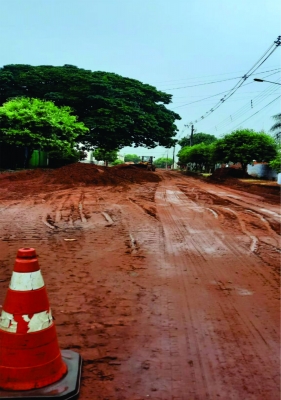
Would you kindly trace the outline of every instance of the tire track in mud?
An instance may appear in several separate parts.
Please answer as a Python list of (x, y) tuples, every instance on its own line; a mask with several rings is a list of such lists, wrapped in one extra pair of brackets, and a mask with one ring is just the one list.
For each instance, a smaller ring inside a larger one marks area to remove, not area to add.
[[(123, 218), (122, 209), (112, 207), (112, 203), (107, 202), (106, 195), (102, 198), (94, 196), (95, 191), (88, 191), (83, 202), (85, 208), (90, 215), (89, 221), (93, 219), (91, 226), (79, 231), (80, 239), (70, 245), (62, 243), (65, 249), (62, 253), (61, 262), (61, 267), (68, 262), (69, 266), (68, 272), (69, 276), (65, 282), (69, 288), (64, 304), (59, 307), (74, 307), (75, 302), (82, 302), (84, 311), (84, 317), (95, 321), (90, 323), (80, 317), (78, 312), (72, 313), (71, 317), (75, 326), (71, 337), (66, 336), (69, 329), (66, 325), (61, 326), (62, 332), (62, 339), (65, 346), (69, 345), (73, 347), (75, 342), (80, 344), (84, 361), (84, 382), (91, 382), (90, 387), (95, 382), (95, 392), (102, 393), (100, 396), (93, 393), (88, 398), (116, 398), (115, 386), (118, 388), (118, 381), (119, 371), (123, 365), (129, 364), (131, 355), (126, 348), (132, 339), (129, 335), (132, 330), (132, 316), (136, 306), (139, 302), (138, 298), (133, 297), (133, 301), (128, 300), (131, 293), (141, 291), (134, 282), (134, 275), (139, 269), (134, 261), (134, 267), (127, 271), (126, 264), (120, 262), (120, 269), (116, 272), (113, 267), (117, 263), (121, 253), (126, 251), (126, 240), (128, 239), (130, 230)], [(73, 272), (77, 267), (75, 263), (81, 256), (84, 261), (84, 266), (87, 277), (80, 282), (81, 270), (76, 271), (75, 276)], [(89, 296), (83, 297), (83, 284), (88, 286), (88, 294), (91, 287), (93, 295), (97, 290), (102, 297), (97, 301)], [(104, 226), (108, 221), (102, 216), (102, 212), (108, 212), (115, 223), (108, 228)], [(95, 254), (94, 248), (99, 249), (103, 248), (107, 255), (106, 259), (101, 253)], [(94, 264), (102, 265), (102, 270), (95, 272)], [(58, 243), (54, 242), (52, 247), (54, 251), (58, 251)], [(125, 369), (124, 376), (130, 377), (129, 371)], [(126, 284), (122, 287), (120, 281), (125, 280)], [(51, 294), (55, 295), (57, 289), (55, 287)], [(128, 382), (134, 389), (133, 380)], [(113, 291), (114, 295), (110, 297), (108, 292)], [(101, 362), (107, 357), (110, 362)], [(81, 397), (85, 391), (82, 386)], [(100, 216), (100, 220), (95, 219), (96, 215)], [(71, 260), (70, 252), (74, 253)], [(125, 380), (120, 376), (119, 381)], [(122, 302), (127, 305), (121, 307)], [(115, 255), (114, 259), (109, 256)], [(139, 393), (143, 392), (140, 387)], [(129, 395), (128, 399), (134, 397)], [(79, 246), (79, 242), (84, 244)], [(128, 257), (132, 257), (129, 252)]]
[[(255, 217), (259, 220), (262, 221), (263, 226), (265, 226), (272, 239), (272, 236), (275, 241), (275, 247), (280, 250), (280, 240), (281, 240), (280, 236), (272, 227), (269, 222), (264, 216), (264, 215), (258, 213), (251, 210), (246, 209), (244, 212), (246, 213), (250, 213), (251, 215)], [(265, 241), (265, 239), (260, 239), (261, 241)]]
[(251, 252), (255, 253), (257, 249), (258, 245), (258, 238), (254, 235), (249, 232), (246, 228), (244, 221), (242, 219), (238, 214), (238, 213), (228, 207), (224, 207), (224, 209), (229, 211), (230, 213), (234, 214), (237, 219), (240, 226), (241, 230), (245, 235), (249, 237), (251, 241), (250, 248), (250, 252)]
[[(107, 210), (114, 221), (114, 226), (110, 227), (107, 234), (105, 226), (95, 225), (79, 230), (78, 242), (73, 242), (73, 255), (76, 248), (76, 258), (82, 251), (81, 258), (86, 259), (93, 259), (93, 248), (105, 248), (108, 259), (113, 246), (116, 252), (114, 259), (118, 260), (123, 250), (128, 256), (127, 262), (120, 262), (117, 275), (115, 270), (112, 286), (114, 289), (120, 279), (126, 282), (123, 291), (123, 302), (130, 304), (122, 313), (123, 317), (98, 313), (95, 318), (103, 337), (108, 336), (93, 349), (101, 357), (105, 350), (116, 344), (116, 349), (122, 347), (122, 353), (116, 350), (114, 356), (118, 356), (119, 364), (124, 364), (122, 377), (116, 370), (114, 374), (106, 372), (107, 367), (102, 369), (104, 375), (110, 377), (113, 383), (113, 395), (106, 385), (100, 389), (104, 397), (115, 399), (114, 386), (125, 378), (133, 389), (127, 389), (131, 394), (127, 395), (128, 400), (146, 393), (157, 392), (155, 398), (171, 398), (172, 388), (168, 385), (170, 372), (160, 365), (168, 366), (171, 351), (162, 358), (157, 354), (163, 350), (150, 339), (155, 337), (155, 323), (147, 326), (150, 317), (158, 318), (156, 314), (161, 313), (162, 308), (158, 309), (158, 291), (148, 285), (141, 285), (143, 272), (148, 273), (147, 260), (159, 253), (159, 246), (158, 241), (160, 233), (151, 224), (158, 223), (142, 211), (141, 217), (138, 209), (132, 204), (123, 200), (119, 206), (117, 195), (115, 206), (108, 202), (105, 195), (97, 201), (88, 200), (94, 197), (92, 192), (87, 192), (84, 202), (85, 210), (91, 210), (91, 219), (96, 212), (101, 215), (102, 210)], [(108, 286), (112, 280), (109, 276), (110, 267), (104, 257), (99, 256), (96, 260), (98, 264), (103, 265), (104, 271), (100, 272), (99, 282), (104, 286)], [(83, 354), (86, 365), (86, 379), (90, 379), (90, 374), (100, 373), (101, 370), (96, 370), (87, 353)], [(130, 315), (136, 313), (135, 309), (143, 310), (143, 317), (138, 319), (137, 329), (133, 327)], [(81, 327), (80, 332), (82, 339), (81, 348), (89, 346), (88, 342), (91, 335)], [(75, 295), (70, 294), (78, 284), (71, 283), (67, 303), (72, 305)], [(69, 262), (69, 250), (65, 250), (60, 263)], [(134, 302), (128, 302), (127, 298), (130, 293), (137, 293), (137, 297)], [(56, 242), (54, 237), (52, 248), (58, 252), (59, 235)], [(168, 343), (164, 333), (161, 335), (157, 334), (161, 342)], [(73, 260), (69, 264), (68, 272), (70, 275), (75, 265)], [(89, 280), (96, 276), (89, 269)], [(89, 299), (85, 298), (83, 302), (86, 309)], [(148, 307), (148, 299), (151, 295), (151, 307)], [(160, 364), (155, 360), (160, 357), (162, 361)], [(123, 352), (123, 358), (128, 358), (125, 364), (122, 359)], [(98, 387), (103, 384), (97, 379)], [(122, 322), (116, 325), (116, 318)], [(73, 317), (76, 321), (78, 317), (76, 313)], [(77, 245), (83, 241), (83, 247)], [(135, 348), (135, 340), (139, 348)], [(110, 338), (112, 344), (107, 343)], [(123, 248), (128, 244), (127, 250)], [(107, 222), (103, 217), (104, 224)], [(166, 315), (163, 320), (167, 321)], [(132, 346), (133, 352), (129, 351)], [(118, 261), (113, 261), (113, 265)]]
[(4, 279), (4, 282), (9, 281), (14, 262), (17, 252), (20, 247), (33, 247), (37, 249), (44, 247), (49, 240), (53, 232), (49, 233), (50, 229), (45, 226), (42, 222), (44, 212), (38, 208), (38, 205), (31, 199), (26, 199), (20, 202), (13, 202), (8, 208), (7, 206), (4, 212), (0, 214), (0, 227), (1, 261), (1, 274)]
[[(217, 204), (212, 206), (219, 213), (219, 220), (223, 228), (223, 232), (217, 234), (226, 242), (228, 246), (236, 255), (243, 265), (244, 261), (243, 257), (241, 254), (241, 246), (249, 249), (247, 242), (243, 246), (244, 238), (242, 237), (236, 236), (237, 240), (232, 240), (236, 229), (234, 223), (235, 221), (238, 226), (242, 227), (242, 232), (245, 238), (249, 238), (253, 247), (257, 242), (256, 240), (252, 240), (255, 236), (257, 232), (253, 232), (252, 221), (249, 221), (246, 211), (252, 212), (260, 216), (258, 212), (246, 209), (241, 201), (237, 204), (224, 198), (222, 199), (212, 193), (210, 202)], [(257, 258), (272, 269), (268, 275), (268, 271), (263, 272), (261, 269), (257, 272), (254, 260), (250, 259), (249, 266), (249, 275), (259, 275), (263, 280), (264, 284), (268, 285), (269, 284), (275, 286), (279, 279), (280, 263), (279, 255), (280, 253), (280, 245), (278, 248), (279, 236), (274, 229), (270, 236), (262, 237), (260, 242), (264, 242), (254, 253)], [(202, 195), (204, 204), (209, 193), (203, 190), (193, 186), (194, 182), (193, 180), (191, 193), (195, 190), (199, 190)], [(261, 216), (271, 228), (271, 223), (268, 221), (263, 213)], [(263, 212), (267, 210), (267, 214), (273, 215), (277, 214), (269, 210), (261, 209)], [(277, 246), (271, 243), (273, 238), (277, 241)], [(187, 195), (186, 191), (187, 185), (182, 185), (184, 192)], [(225, 236), (225, 231), (231, 233)], [(264, 228), (261, 233), (264, 234)], [(246, 203), (246, 207), (250, 206)], [(252, 208), (256, 208), (253, 204)]]
[[(261, 209), (262, 213), (244, 208), (249, 206), (248, 202), (244, 207), (241, 200), (241, 196), (231, 196), (233, 199), (240, 198), (239, 204), (230, 200), (224, 198), (222, 199), (218, 196), (214, 194), (212, 189), (208, 192), (193, 186), (191, 190), (188, 185), (178, 185), (178, 187), (182, 188), (186, 196), (193, 198), (194, 196), (194, 190), (198, 192), (198, 202), (202, 204), (203, 206), (212, 204), (213, 210), (214, 208), (219, 215), (219, 219), (224, 228), (230, 231), (234, 230), (233, 222), (234, 222), (233, 218), (230, 219), (230, 214), (234, 215), (241, 228), (242, 234), (250, 240), (249, 250), (255, 252), (256, 256), (260, 258), (270, 266), (277, 270), (279, 269), (278, 264), (278, 259), (280, 251), (280, 237), (275, 229), (272, 228), (272, 221), (268, 220), (268, 214), (279, 217), (276, 213), (269, 210)], [(266, 255), (270, 249), (270, 260)], [(257, 223), (256, 221), (258, 217), (262, 223)], [(231, 242), (229, 246), (235, 251)], [(265, 228), (268, 232), (267, 236), (265, 233)], [(225, 197), (227, 192), (222, 192)], [(261, 246), (261, 241), (264, 244)], [(248, 216), (250, 212), (251, 217)], [(276, 281), (276, 276), (274, 278)]]
[[(211, 204), (217, 206), (223, 206), (234, 207), (238, 211), (249, 209), (247, 210), (259, 215), (265, 219), (269, 224), (271, 228), (276, 234), (280, 236), (280, 207), (275, 205), (270, 207), (279, 211), (277, 212), (263, 208), (264, 204), (263, 202), (255, 199), (260, 199), (260, 196), (250, 195), (248, 200), (247, 197), (247, 193), (243, 193), (243, 196), (239, 191), (237, 195), (229, 194), (228, 195), (227, 188), (223, 188), (223, 192), (216, 191), (209, 189), (209, 185), (202, 188), (202, 184), (196, 180), (192, 180), (189, 184), (194, 185), (190, 191), (190, 185), (177, 184), (180, 188), (188, 197), (192, 197), (196, 192), (198, 202), (205, 204)], [(277, 224), (277, 228), (273, 230), (272, 226), (273, 220), (274, 218)], [(230, 192), (237, 192), (232, 189), (229, 189)]]
[[(208, 398), (208, 396), (212, 397), (212, 390), (210, 390), (210, 383), (215, 382), (213, 386), (217, 386), (217, 390), (214, 390), (223, 397), (223, 389), (219, 383), (214, 380), (214, 374), (212, 364), (216, 358), (222, 358), (222, 355), (220, 354), (212, 337), (213, 326), (211, 320), (207, 322), (205, 316), (202, 321), (195, 313), (192, 318), (193, 319), (192, 328), (196, 332), (195, 334), (197, 338), (197, 353), (203, 353), (201, 364), (206, 366), (204, 372), (208, 378), (208, 384), (205, 389), (206, 393), (200, 394), (198, 398)], [(193, 277), (196, 283), (195, 288), (204, 279), (208, 282), (208, 277), (204, 271), (205, 269), (201, 259), (202, 257), (204, 263), (206, 260), (206, 256), (201, 250), (201, 246), (199, 247), (195, 245), (190, 236), (188, 241), (192, 240), (192, 246), (189, 245), (189, 252), (186, 260), (182, 259), (182, 268), (187, 268), (186, 264), (193, 267)], [(192, 286), (188, 285), (185, 287), (186, 295), (186, 299), (191, 298), (197, 294), (189, 292), (195, 292)], [(182, 231), (183, 238), (185, 236), (185, 232), (179, 227), (178, 223), (175, 224), (174, 218), (172, 217), (169, 224), (169, 227), (174, 225), (176, 230)], [(206, 307), (204, 303), (198, 299), (196, 308), (203, 311)], [(200, 345), (202, 339), (208, 347), (208, 353), (204, 354)], [(192, 220), (193, 224), (197, 224), (196, 220)], [(195, 256), (196, 252), (199, 252), (198, 257)], [(210, 247), (212, 247), (212, 243), (209, 243)], [(195, 360), (198, 355), (194, 355)], [(183, 280), (184, 282), (184, 275), (182, 275)], [(205, 246), (209, 245), (205, 242)], [(225, 359), (223, 359), (223, 363), (225, 363)], [(192, 310), (192, 305), (189, 309)]]
[(20, 204), (13, 204), (5, 209), (5, 214), (0, 219), (1, 233), (6, 231), (10, 232), (9, 233), (8, 237), (2, 236), (2, 240), (10, 241), (19, 240), (23, 241), (30, 240), (44, 240), (44, 235), (42, 235), (42, 226), (41, 222), (42, 214), (33, 203), (27, 200)]
[[(168, 275), (165, 262), (159, 254), (163, 254), (163, 248), (165, 244), (163, 240), (163, 231), (161, 226), (156, 220), (145, 214), (141, 210), (140, 220), (129, 218), (129, 209), (133, 206), (134, 213), (135, 206), (130, 202), (129, 207), (123, 210), (123, 223), (132, 234), (139, 247), (137, 255), (131, 258), (135, 260), (144, 256), (145, 268), (140, 268), (146, 270), (146, 286), (143, 293), (151, 293), (152, 303), (140, 323), (143, 327), (142, 331), (146, 332), (144, 339), (144, 347), (142, 352), (142, 356), (146, 361), (142, 364), (146, 371), (147, 378), (150, 377), (150, 382), (154, 382), (153, 386), (148, 387), (144, 375), (139, 377), (140, 381), (135, 383), (138, 390), (136, 393), (149, 393), (151, 390), (155, 392), (153, 398), (158, 399), (166, 399), (171, 398), (172, 394), (178, 399), (185, 399), (184, 390), (184, 384), (180, 377), (182, 373), (182, 368), (176, 335), (178, 328), (178, 321), (176, 317), (177, 309), (175, 309), (172, 295), (173, 291), (170, 287), (173, 283), (173, 277)], [(151, 288), (147, 285), (150, 275), (152, 282), (158, 282)], [(135, 355), (132, 355), (132, 359), (136, 365), (138, 354), (141, 352), (137, 351)], [(153, 322), (147, 325), (146, 320), (150, 321), (153, 316)], [(154, 258), (157, 253), (157, 259)], [(157, 335), (155, 332), (157, 326)], [(157, 336), (157, 340), (153, 339)]]
[[(107, 219), (110, 218), (104, 207), (100, 203), (98, 197), (99, 190), (95, 188), (91, 190), (87, 189), (87, 196), (85, 193), (85, 188), (78, 188), (76, 189), (72, 189), (71, 192), (64, 190), (55, 195), (50, 198), (46, 205), (50, 210), (46, 212), (45, 219), (51, 226), (57, 229), (65, 231), (69, 229), (73, 231), (79, 229), (91, 229), (97, 223), (104, 224), (102, 223), (109, 225)], [(97, 214), (101, 214), (102, 216), (97, 217)]]
[[(74, 228), (75, 223), (80, 225), (86, 222), (83, 211), (84, 188), (79, 188), (77, 189), (72, 189), (71, 193), (67, 193), (62, 199), (60, 203), (52, 212), (55, 213), (55, 217), (53, 217), (54, 222), (60, 225), (65, 224), (65, 228), (69, 227)], [(52, 203), (55, 201), (53, 199)]]
[[(210, 395), (208, 389), (209, 386), (208, 381), (208, 375), (204, 370), (205, 363), (202, 358), (199, 349), (199, 344), (195, 326), (196, 316), (192, 315), (190, 304), (186, 302), (188, 295), (185, 287), (185, 297), (177, 300), (177, 307), (182, 313), (180, 318), (181, 322), (180, 327), (180, 333), (185, 332), (187, 343), (185, 344), (182, 343), (181, 346), (186, 346), (186, 348), (181, 348), (180, 355), (188, 354), (188, 359), (183, 360), (186, 365), (181, 369), (187, 375), (181, 377), (182, 387), (184, 387), (184, 381), (191, 381), (194, 388), (189, 388), (189, 392), (185, 392), (185, 396), (194, 396), (194, 398), (204, 398), (208, 399)], [(166, 205), (161, 214), (161, 219), (164, 225), (166, 244), (166, 252), (165, 256), (174, 263), (170, 267), (176, 267), (175, 273), (179, 276), (177, 284), (183, 279), (183, 270), (187, 271), (186, 261), (184, 256), (180, 257), (176, 257), (175, 244), (185, 242), (185, 236), (182, 231), (174, 221), (172, 215), (175, 211), (175, 207), (171, 210)], [(199, 270), (196, 268), (196, 264), (191, 264), (189, 272), (194, 280), (200, 276)], [(171, 201), (172, 189), (158, 194), (163, 201), (169, 203), (169, 196)], [(174, 201), (172, 200), (171, 205), (178, 201), (179, 196), (176, 193)], [(169, 238), (171, 234), (173, 239)], [(175, 256), (176, 260), (172, 260)], [(188, 377), (189, 373), (192, 376)], [(188, 314), (188, 321), (186, 316)], [(194, 205), (192, 201), (193, 209)]]
[[(252, 321), (251, 315), (247, 311), (245, 315), (246, 317), (243, 323), (245, 327), (245, 321), (249, 318), (252, 324), (245, 328), (246, 338), (247, 338), (250, 332), (250, 336), (255, 336), (258, 343), (253, 349), (253, 352), (250, 351), (252, 345), (250, 340), (245, 342), (245, 338), (242, 340), (238, 340), (239, 336), (235, 330), (235, 324), (232, 324), (232, 320), (231, 317), (227, 319), (227, 324), (225, 328), (228, 332), (233, 332), (232, 335), (234, 341), (239, 344), (241, 350), (239, 354), (249, 354), (247, 360), (248, 366), (243, 368), (243, 358), (237, 360), (236, 348), (232, 345), (225, 346), (222, 342), (216, 342), (217, 338), (212, 333), (212, 331), (216, 326), (211, 324), (211, 330), (209, 333), (215, 349), (213, 355), (210, 356), (212, 353), (210, 342), (208, 346), (209, 351), (205, 356), (205, 361), (209, 357), (212, 359), (206, 364), (212, 365), (213, 360), (219, 359), (219, 353), (222, 358), (221, 349), (223, 346), (223, 352), (228, 360), (230, 358), (236, 359), (237, 363), (237, 367), (232, 367), (230, 369), (236, 378), (230, 378), (226, 376), (227, 372), (224, 368), (224, 373), (221, 371), (214, 375), (218, 378), (221, 373), (223, 377), (229, 381), (228, 384), (234, 391), (224, 395), (230, 398), (232, 392), (233, 398), (243, 398), (235, 395), (235, 390), (242, 392), (239, 388), (239, 383), (241, 386), (241, 379), (245, 380), (249, 379), (249, 371), (253, 370), (254, 372), (250, 374), (250, 380), (252, 381), (256, 388), (260, 388), (261, 392), (267, 392), (267, 388), (270, 392), (274, 392), (272, 381), (269, 374), (268, 380), (270, 381), (266, 387), (260, 387), (260, 380), (255, 376), (259, 374), (261, 379), (264, 374), (259, 365), (259, 364), (263, 359), (263, 351), (268, 349), (261, 348), (264, 343), (262, 338), (262, 345), (261, 342), (261, 328), (260, 324), (256, 325), (258, 320)], [(201, 236), (200, 243), (192, 241), (196, 248), (193, 249), (193, 257), (192, 258), (190, 244), (187, 246), (189, 253), (185, 261), (183, 257), (181, 268), (184, 272), (184, 264), (191, 260), (193, 279), (195, 274), (202, 277), (207, 281), (215, 277), (215, 282), (219, 282), (221, 280), (227, 282), (226, 279), (229, 279), (229, 270), (225, 275), (221, 264), (220, 268), (211, 261), (210, 256), (207, 261), (208, 271), (207, 273), (205, 263), (201, 264), (204, 257), (204, 251), (202, 254), (202, 247), (211, 246), (213, 241), (204, 237), (203, 241)], [(165, 226), (166, 222), (168, 234), (167, 235), (173, 238), (171, 248), (175, 248), (179, 249), (178, 242), (191, 241), (191, 237), (186, 238), (187, 232), (179, 222), (183, 219), (181, 215), (185, 212), (181, 206), (181, 213), (177, 215), (177, 211), (175, 207), (172, 210), (164, 206), (163, 211), (160, 218)], [(231, 316), (235, 313), (233, 307), (231, 306), (232, 300), (226, 302), (225, 292), (229, 296), (229, 290), (224, 290), (220, 292), (224, 296), (223, 301), (223, 315), (221, 315), (220, 319), (225, 321), (225, 313)], [(211, 369), (207, 373), (212, 377), (207, 386), (206, 392), (215, 394), (212, 390), (212, 386), (216, 386), (211, 382), (215, 382)], [(250, 389), (245, 389), (244, 398), (257, 398), (251, 393)], [(195, 326), (200, 327), (204, 326), (204, 321), (194, 323), (192, 328), (196, 330)], [(219, 392), (222, 397), (222, 388), (223, 384), (217, 380), (216, 384), (219, 386)], [(174, 264), (175, 266), (181, 264), (175, 254), (173, 256), (175, 259)], [(204, 310), (204, 304), (199, 304), (194, 308)], [(224, 362), (217, 364), (218, 369), (224, 364), (228, 364)], [(159, 197), (165, 201), (168, 196), (163, 195)], [(187, 284), (188, 289), (192, 291), (189, 283), (184, 283)], [(189, 223), (193, 223), (196, 221), (189, 219)], [(197, 229), (200, 224), (200, 219), (197, 222)], [(201, 253), (201, 261), (197, 253)], [(192, 296), (191, 294), (187, 294), (187, 298)], [(186, 207), (188, 207), (189, 202), (186, 202)], [(231, 339), (228, 333), (228, 341)], [(245, 263), (244, 255), (242, 259)], [(174, 201), (169, 204), (172, 206)], [(215, 313), (219, 314), (218, 309)], [(197, 397), (200, 398), (209, 398), (207, 397)], [(202, 346), (199, 351), (202, 352)], [(194, 256), (196, 252), (198, 256)], [(270, 307), (268, 303), (266, 307)], [(204, 338), (205, 344), (206, 342), (206, 338)], [(231, 353), (235, 354), (235, 358)], [(194, 321), (196, 321), (196, 315), (195, 317)], [(254, 361), (250, 362), (252, 358)], [(218, 262), (217, 258), (215, 262)], [(228, 289), (227, 287), (222, 289)], [(176, 197), (179, 198), (178, 194)], [(227, 308), (227, 311), (224, 309)], [(205, 225), (206, 221), (204, 221)], [(202, 384), (202, 377), (201, 382)]]

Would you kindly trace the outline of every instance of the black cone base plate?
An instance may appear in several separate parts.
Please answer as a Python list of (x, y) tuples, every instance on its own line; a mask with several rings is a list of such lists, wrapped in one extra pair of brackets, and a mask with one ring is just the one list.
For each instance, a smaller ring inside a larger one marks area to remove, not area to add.
[(63, 378), (56, 382), (52, 384), (42, 388), (22, 391), (5, 391), (0, 389), (0, 399), (3, 400), (20, 399), (18, 398), (34, 400), (49, 399), (55, 399), (66, 400), (71, 399), (73, 400), (78, 398), (80, 387), (81, 372), (82, 362), (81, 356), (77, 353), (69, 350), (61, 350), (63, 360), (68, 368), (68, 372)]

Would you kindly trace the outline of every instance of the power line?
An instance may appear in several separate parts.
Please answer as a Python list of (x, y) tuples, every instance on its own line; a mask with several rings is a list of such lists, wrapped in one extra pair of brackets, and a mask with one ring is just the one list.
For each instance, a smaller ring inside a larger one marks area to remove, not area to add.
[[(267, 96), (270, 95), (274, 94), (274, 92), (278, 90), (278, 86), (277, 88), (274, 84), (271, 84), (271, 85), (267, 87), (262, 91), (257, 96), (253, 97), (254, 102), (254, 106), (258, 105), (257, 104), (257, 100), (258, 100), (258, 104), (263, 98), (269, 97)], [(242, 110), (249, 107), (249, 103), (247, 103), (247, 104), (243, 106), (234, 113), (232, 113), (232, 117), (237, 117), (238, 115), (236, 114), (240, 114), (241, 110)], [(223, 124), (224, 121), (228, 121), (228, 117), (227, 119), (225, 119), (220, 123), (215, 125), (217, 127), (222, 124)], [(255, 82), (251, 82), (247, 84), (244, 86), (251, 84)], [(274, 74), (271, 74), (266, 77), (273, 75)]]
[[(262, 111), (265, 111), (263, 110), (262, 110), (258, 117), (254, 119), (254, 122), (257, 123), (261, 121), (261, 120), (265, 118), (265, 116), (264, 116)], [(267, 109), (266, 113), (268, 113), (268, 110), (274, 106), (274, 103), (272, 103)], [(269, 115), (267, 114), (266, 114), (267, 116)]]
[[(250, 103), (243, 106), (234, 113), (227, 118), (226, 118), (218, 124), (213, 128), (212, 127), (212, 132), (215, 128), (217, 132), (217, 128), (219, 125), (221, 130), (223, 126), (224, 126), (228, 125), (243, 115), (251, 109)], [(254, 103), (253, 103), (255, 107), (262, 101), (270, 95), (274, 95), (274, 93), (279, 89), (274, 86), (275, 85), (270, 85), (270, 87), (268, 87), (264, 90), (263, 90), (256, 96), (252, 99)], [(221, 94), (222, 93), (217, 93), (217, 94), (203, 99), (188, 103), (189, 104), (196, 103), (200, 101), (202, 101), (217, 95)], [(179, 139), (181, 138), (185, 129), (183, 128), (178, 138)], [(255, 82), (250, 82), (243, 85), (245, 86), (253, 84)], [(266, 76), (267, 77), (276, 74), (276, 72), (273, 73)], [(231, 121), (228, 121), (230, 117)], [(221, 92), (224, 93), (226, 92)], [(182, 106), (177, 106), (180, 107)]]
[[(197, 100), (192, 102), (186, 103), (182, 105), (171, 108), (172, 110), (183, 107), (187, 105), (193, 104), (199, 102), (206, 100), (210, 98), (215, 97), (221, 94), (227, 93), (230, 90), (226, 90), (228, 91), (225, 91), (218, 93), (214, 95), (209, 96), (202, 99)], [(250, 83), (248, 84), (250, 84), (254, 83), (252, 82)]]
[[(213, 131), (215, 127), (216, 130), (221, 129), (225, 126), (228, 125), (239, 118), (243, 115), (251, 110), (253, 105), (255, 107), (269, 96), (275, 93), (279, 88), (274, 85), (270, 85), (269, 87), (265, 89), (262, 93), (255, 97), (249, 102), (233, 113), (228, 117), (223, 120), (212, 129), (212, 131)], [(230, 117), (231, 121), (229, 119)]]
[(221, 94), (223, 94), (227, 92), (229, 92), (227, 91), (229, 90), (218, 93), (214, 95), (209, 96), (202, 99), (187, 103), (180, 106), (174, 107), (172, 109), (180, 108), (185, 106), (188, 105), (203, 101), (210, 98), (217, 96)]
[[(248, 92), (244, 92), (238, 95), (240, 97), (236, 97), (229, 100), (229, 104), (231, 102), (236, 102), (240, 101), (240, 102), (246, 99), (248, 99), (252, 100), (253, 98), (253, 93), (261, 93), (261, 91), (252, 91)], [(176, 102), (172, 104), (180, 104), (176, 107), (172, 108), (169, 109), (172, 110), (173, 110), (177, 108), (186, 106), (187, 105), (196, 105), (196, 103), (201, 101), (205, 101), (206, 104), (211, 104), (211, 102), (214, 101), (210, 99), (214, 96), (210, 96), (209, 98), (202, 98), (204, 99), (193, 101), (195, 102), (187, 103), (183, 104), (183, 102)]]
[[(243, 77), (238, 76), (240, 77), (229, 78), (221, 80), (213, 81), (209, 82), (205, 82), (193, 85), (179, 87), (166, 89), (162, 89), (161, 91), (179, 90), (180, 89), (188, 88), (201, 86), (208, 85), (212, 84), (217, 83), (223, 82), (231, 80), (242, 79)], [(278, 70), (276, 69), (272, 70), (270, 70), (262, 72), (260, 72), (260, 74), (265, 73), (272, 71)], [(280, 70), (280, 68), (277, 69)]]
[[(241, 122), (231, 129), (231, 130), (235, 129), (240, 126), (245, 122), (247, 121), (259, 113), (272, 104), (276, 101), (281, 97), (281, 94), (274, 99), (259, 110), (257, 111), (253, 114)], [(181, 132), (179, 137), (176, 139), (180, 140), (184, 131), (184, 127)]]
[(273, 100), (262, 108), (253, 114), (249, 117), (245, 119), (245, 120), (241, 122), (232, 129), (235, 129), (236, 128), (251, 118), (255, 115), (262, 111), (264, 109), (277, 100), (281, 97), (281, 95), (278, 96)]
[[(199, 79), (206, 78), (214, 76), (220, 76), (234, 74), (239, 73), (244, 71), (238, 70), (240, 71), (228, 72), (224, 73), (216, 74), (201, 76), (194, 77), (183, 79), (168, 80), (164, 81), (156, 82), (157, 86), (167, 83), (172, 82), (179, 82), (183, 81), (194, 80)], [(265, 73), (277, 70), (278, 69), (280, 69), (280, 67), (269, 70), (260, 72), (261, 73)]]
[(165, 89), (162, 89), (162, 91), (178, 90), (179, 89), (187, 88), (200, 86), (213, 84), (216, 83), (223, 82), (231, 80), (235, 80), (240, 78), (242, 77), (233, 77), (235, 78), (230, 78), (222, 80), (207, 82), (194, 85), (185, 86), (181, 87)]
[[(233, 88), (229, 90), (229, 93), (224, 96), (223, 97), (215, 106), (205, 113), (205, 115), (200, 117), (199, 121), (204, 119), (210, 115), (235, 93), (244, 83), (260, 66), (264, 63), (277, 48), (277, 47), (281, 45), (281, 36), (278, 36), (277, 40), (275, 41), (263, 55), (248, 71), (237, 83)], [(188, 127), (192, 124), (199, 122), (196, 120), (186, 125)]]
[[(220, 130), (225, 126), (229, 125), (248, 112), (253, 108), (251, 107), (252, 103), (255, 107), (269, 96), (276, 94), (274, 93), (280, 89), (273, 84), (271, 84), (271, 85), (259, 93), (257, 96), (253, 97), (252, 101), (243, 106), (233, 113), (228, 117), (224, 119), (212, 129), (212, 131), (220, 129)], [(183, 128), (178, 138), (179, 139), (181, 138), (185, 128)], [(254, 83), (252, 82), (249, 83), (244, 86)]]
[[(196, 97), (200, 97), (198, 96), (174, 96), (173, 94), (173, 98), (185, 98)], [(281, 72), (281, 68), (279, 68), (278, 71), (271, 74), (265, 76), (264, 78), (270, 77), (270, 76), (278, 74)], [(254, 84), (256, 82), (250, 82), (246, 84), (245, 83), (244, 87), (248, 85)], [(226, 91), (219, 93), (217, 95), (225, 93), (229, 91), (230, 90), (226, 90)], [(253, 91), (250, 93), (255, 93), (259, 91), (257, 91)], [(258, 73), (261, 74), (261, 72)], [(269, 72), (268, 70), (267, 72)], [(246, 93), (245, 91), (244, 93)]]

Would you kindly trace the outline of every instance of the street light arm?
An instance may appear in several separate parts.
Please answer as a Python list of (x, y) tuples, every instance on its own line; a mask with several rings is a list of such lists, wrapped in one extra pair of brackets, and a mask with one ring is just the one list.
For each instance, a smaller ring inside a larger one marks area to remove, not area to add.
[(257, 78), (252, 79), (257, 82), (266, 82), (274, 84), (281, 85), (281, 83), (274, 82), (270, 81)]

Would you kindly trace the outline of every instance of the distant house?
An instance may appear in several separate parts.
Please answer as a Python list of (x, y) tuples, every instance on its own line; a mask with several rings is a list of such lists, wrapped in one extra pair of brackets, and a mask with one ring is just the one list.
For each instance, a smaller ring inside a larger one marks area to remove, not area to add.
[(85, 152), (87, 155), (85, 159), (80, 161), (82, 163), (92, 163), (94, 162), (93, 151), (85, 151)]
[[(267, 162), (258, 162), (255, 160), (253, 160), (253, 163), (247, 165), (247, 173), (252, 176), (258, 178), (262, 178), (268, 180), (277, 180), (277, 173), (276, 171), (271, 169), (268, 164)], [(240, 163), (235, 163), (235, 164), (230, 162), (229, 164), (221, 164), (221, 168), (225, 168), (229, 167), (230, 168), (241, 169), (242, 167)]]
[(268, 163), (264, 162), (261, 162), (253, 161), (253, 164), (248, 164), (247, 169), (247, 173), (252, 176), (254, 177), (272, 180), (277, 180), (277, 172), (269, 167)]
[[(97, 165), (104, 165), (104, 163), (103, 161), (99, 161), (95, 160), (94, 156), (93, 155), (93, 151), (91, 150), (89, 151), (85, 151), (85, 152), (87, 155), (85, 159), (80, 161), (82, 163), (93, 163)], [(124, 162), (124, 156), (118, 154), (117, 158), (119, 158), (117, 159)]]

